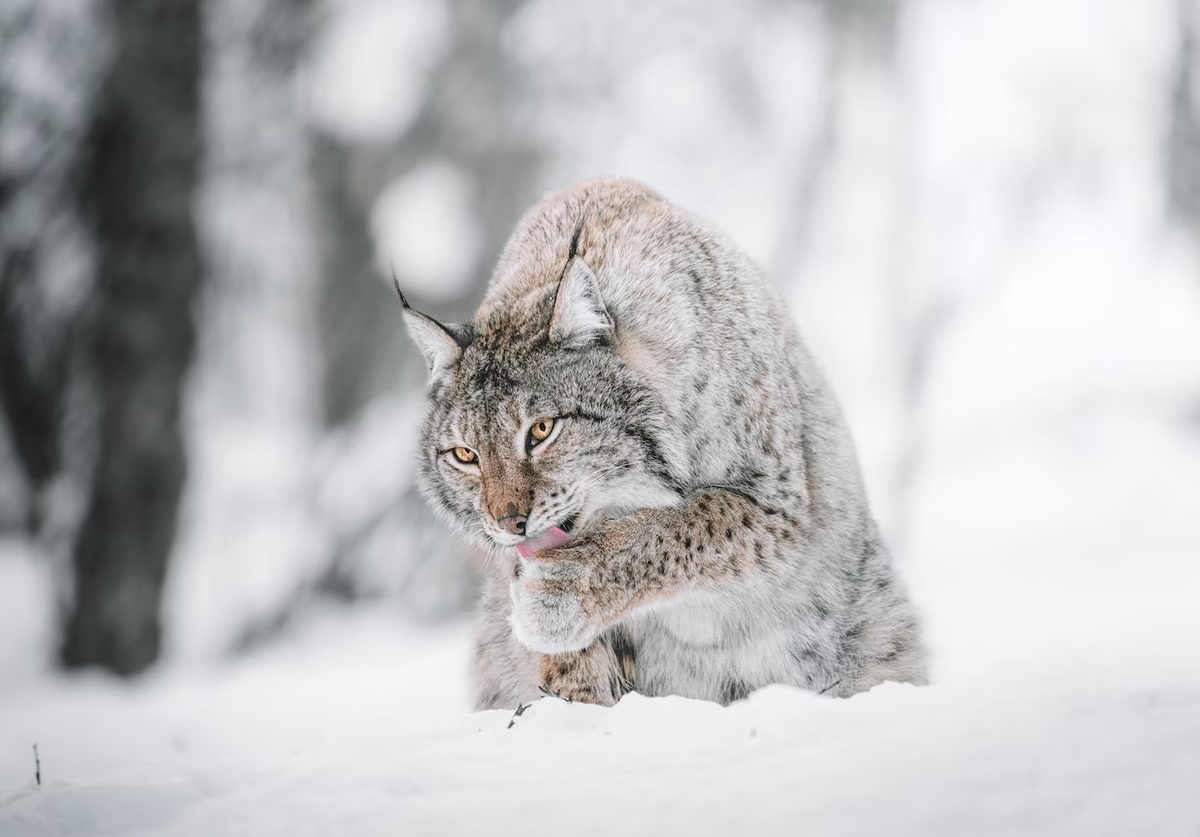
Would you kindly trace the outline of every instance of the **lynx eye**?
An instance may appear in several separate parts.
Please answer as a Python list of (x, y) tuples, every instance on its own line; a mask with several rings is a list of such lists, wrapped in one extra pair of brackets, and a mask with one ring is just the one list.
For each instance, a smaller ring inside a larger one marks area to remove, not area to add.
[(459, 446), (452, 449), (452, 454), (458, 462), (465, 464), (472, 464), (476, 463), (478, 458), (476, 453), (468, 448)]
[(552, 418), (541, 418), (535, 422), (530, 428), (526, 444), (527, 450), (531, 450), (549, 437), (554, 428), (556, 419)]

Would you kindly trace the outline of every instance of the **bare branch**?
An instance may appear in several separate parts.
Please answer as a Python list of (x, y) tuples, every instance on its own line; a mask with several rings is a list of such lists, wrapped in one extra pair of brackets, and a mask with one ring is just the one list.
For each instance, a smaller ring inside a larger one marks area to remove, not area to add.
[(524, 712), (534, 704), (531, 703), (529, 704), (519, 704), (507, 727), (509, 730), (513, 727), (517, 718), (523, 715)]

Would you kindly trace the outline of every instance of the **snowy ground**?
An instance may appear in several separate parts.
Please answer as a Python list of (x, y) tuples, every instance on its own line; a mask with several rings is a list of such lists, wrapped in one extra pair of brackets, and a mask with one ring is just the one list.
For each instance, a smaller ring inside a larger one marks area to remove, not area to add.
[[(465, 633), (403, 638), (379, 615), (313, 630), (293, 646), (218, 674), (168, 677), (135, 692), (104, 682), (78, 683), (70, 690), (36, 688), (5, 701), (0, 742), (0, 835), (203, 835), (623, 833), (963, 833), (1196, 834), (1200, 824), (1200, 666), (1193, 643), (1156, 643), (1149, 668), (1131, 646), (1081, 660), (1076, 647), (1063, 667), (999, 667), (994, 681), (965, 677), (924, 689), (889, 684), (845, 702), (825, 699), (777, 686), (727, 709), (686, 699), (628, 697), (611, 710), (543, 699), (509, 726), (512, 712), (465, 713), (461, 675)], [(34, 786), (31, 741), (39, 742), (44, 785)]]
[[(543, 699), (512, 722), (512, 712), (469, 713), (465, 670), (470, 648), (468, 627), (422, 633), (380, 610), (322, 612), (280, 644), (234, 663), (175, 666), (134, 687), (101, 679), (64, 680), (27, 672), (9, 680), (0, 695), (0, 835), (262, 835), (888, 833), (1200, 834), (1200, 608), (1196, 608), (1200, 445), (1191, 445), (1157, 466), (1152, 484), (1111, 483), (1099, 465), (1075, 486), (1030, 485), (1026, 509), (1008, 497), (1014, 529), (997, 533), (984, 525), (1003, 490), (973, 507), (949, 477), (930, 490), (924, 507), (945, 509), (939, 535), (906, 563), (906, 573), (925, 612), (936, 654), (937, 685), (925, 688), (888, 685), (842, 702), (778, 686), (726, 709), (696, 701), (629, 696), (612, 710)], [(1040, 528), (1023, 519), (1056, 491), (1088, 500), (1074, 516)], [(33, 743), (41, 755), (42, 787), (34, 783)]]

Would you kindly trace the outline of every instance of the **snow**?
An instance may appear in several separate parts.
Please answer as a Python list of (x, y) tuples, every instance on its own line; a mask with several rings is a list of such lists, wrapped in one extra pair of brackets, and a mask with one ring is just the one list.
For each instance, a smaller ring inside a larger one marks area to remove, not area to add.
[[(1119, 456), (1086, 468), (1004, 449), (971, 467), (947, 468), (928, 483), (924, 508), (942, 511), (916, 528), (914, 557), (903, 568), (927, 619), (937, 683), (924, 689), (890, 683), (843, 701), (776, 686), (726, 708), (689, 699), (627, 696), (612, 710), (541, 699), (516, 718), (511, 711), (469, 712), (470, 628), (420, 629), (381, 607), (320, 611), (276, 645), (235, 661), (171, 666), (133, 685), (96, 677), (19, 677), (0, 693), (0, 835), (371, 835), (568, 833), (623, 834), (1195, 834), (1200, 824), (1200, 613), (1192, 601), (1200, 573), (1194, 546), (1200, 539), (1193, 498), (1200, 495), (1200, 442), (1166, 444), (1152, 450), (1157, 476), (1114, 488), (1111, 478), (1129, 469)], [(996, 509), (1011, 501), (1009, 484), (1031, 486), (1027, 508), (1012, 502), (1012, 527), (997, 527)], [(33, 744), (40, 752), (43, 785), (34, 784)], [(979, 473), (998, 474), (991, 492), (980, 491)], [(1073, 477), (1044, 485), (1064, 463)], [(1074, 517), (1065, 500), (1073, 490), (1080, 501)]]
[[(108, 683), (78, 684), (69, 696), (33, 692), (5, 705), (0, 833), (16, 835), (105, 834), (517, 834), (536, 827), (579, 834), (628, 833), (963, 833), (1194, 833), (1200, 822), (1194, 792), (1200, 772), (1200, 673), (1193, 662), (1149, 680), (1141, 675), (1114, 682), (1081, 673), (1050, 683), (1009, 673), (992, 685), (950, 683), (926, 689), (888, 684), (845, 702), (773, 686), (728, 709), (680, 698), (627, 697), (612, 710), (543, 699), (514, 721), (510, 712), (462, 713), (457, 670), (464, 650), (457, 636), (406, 646), (380, 624), (325, 638), (326, 664), (320, 674), (287, 655), (205, 684), (192, 677), (170, 679), (132, 695)], [(45, 785), (34, 787), (29, 739), (38, 739)], [(335, 662), (353, 640), (352, 660)]]
[(0, 635), (4, 638), (0, 645), (0, 682), (7, 685), (28, 680), (43, 673), (44, 661), (49, 658), (54, 627), (51, 617), (49, 603), (54, 601), (55, 595), (46, 564), (37, 553), (22, 542), (0, 540), (0, 588), (4, 593), (4, 606), (0, 611)]

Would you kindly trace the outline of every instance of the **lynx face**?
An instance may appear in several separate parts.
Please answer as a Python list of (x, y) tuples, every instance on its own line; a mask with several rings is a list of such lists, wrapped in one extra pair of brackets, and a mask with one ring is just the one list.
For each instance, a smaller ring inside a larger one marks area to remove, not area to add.
[(476, 543), (512, 546), (556, 527), (578, 537), (607, 516), (619, 516), (641, 507), (672, 505), (680, 498), (659, 443), (666, 417), (658, 397), (632, 374), (615, 349), (615, 327), (602, 303), (594, 275), (580, 258), (571, 258), (559, 282), (505, 317), (466, 326), (446, 326), (405, 307), (410, 331), (430, 364), (429, 406), (420, 436), (420, 487), (436, 508)]

